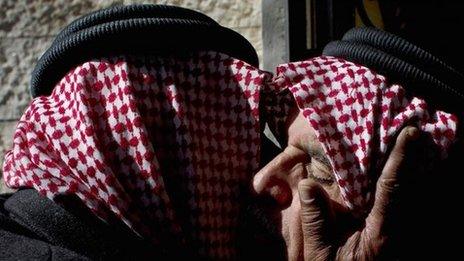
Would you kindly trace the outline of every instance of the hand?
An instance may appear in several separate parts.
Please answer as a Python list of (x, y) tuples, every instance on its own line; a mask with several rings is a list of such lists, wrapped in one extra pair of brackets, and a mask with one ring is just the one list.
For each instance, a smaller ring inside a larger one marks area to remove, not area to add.
[[(358, 224), (358, 229), (354, 225), (354, 219), (347, 215), (348, 211), (331, 200), (321, 186), (308, 179), (304, 179), (297, 184), (300, 197), (302, 230), (304, 245), (304, 260), (376, 260), (384, 258), (391, 258), (397, 249), (393, 246), (393, 239), (398, 231), (396, 227), (399, 213), (398, 195), (400, 188), (400, 176), (411, 176), (406, 165), (411, 163), (410, 158), (412, 154), (409, 149), (413, 141), (421, 135), (416, 127), (405, 127), (397, 137), (396, 143), (383, 169), (381, 176), (377, 182), (374, 203), (372, 209), (362, 224)], [(420, 164), (418, 161), (413, 164)]]

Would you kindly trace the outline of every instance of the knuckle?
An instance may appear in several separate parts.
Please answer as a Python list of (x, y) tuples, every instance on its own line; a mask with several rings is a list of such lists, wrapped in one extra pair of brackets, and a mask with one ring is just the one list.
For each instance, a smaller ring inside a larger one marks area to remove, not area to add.
[(363, 251), (363, 247), (361, 245), (361, 236), (362, 232), (358, 231), (351, 236), (343, 246), (337, 249), (335, 260), (337, 261), (352, 260), (363, 260), (364, 255)]
[(309, 208), (304, 208), (301, 210), (302, 224), (305, 226), (311, 228), (315, 228), (320, 227), (324, 225), (324, 221), (321, 217), (321, 211), (317, 209)]
[(383, 192), (386, 193), (392, 193), (398, 190), (399, 188), (399, 184), (397, 178), (393, 177), (383, 177), (379, 179), (377, 183), (377, 191)]
[(308, 260), (323, 261), (330, 260), (334, 259), (332, 257), (333, 250), (331, 246), (317, 245), (319, 246), (311, 247), (311, 251), (307, 251), (307, 254), (305, 254), (305, 259), (303, 260)]
[(380, 234), (372, 235), (371, 234), (364, 231), (363, 235), (361, 238), (360, 247), (363, 251), (364, 257), (368, 259), (369, 260), (376, 260), (377, 258), (380, 254), (386, 243), (386, 237)]

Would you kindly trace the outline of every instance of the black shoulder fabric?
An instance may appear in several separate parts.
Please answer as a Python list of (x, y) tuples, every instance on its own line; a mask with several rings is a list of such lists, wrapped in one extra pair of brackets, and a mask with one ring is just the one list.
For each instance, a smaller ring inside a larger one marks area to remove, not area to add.
[[(50, 200), (39, 195), (35, 190), (28, 189), (26, 190), (21, 190), (13, 194), (5, 203), (5, 208), (9, 213), (12, 219), (33, 232), (44, 242), (61, 247), (72, 249), (87, 256), (91, 256), (90, 253), (102, 253), (104, 256), (107, 243), (103, 238), (103, 236), (98, 234), (92, 226), (85, 226), (86, 223), (72, 215)], [(102, 239), (100, 243), (98, 238)]]
[(83, 62), (96, 58), (112, 55), (152, 55), (169, 56), (178, 55), (182, 56), (197, 51), (218, 51), (242, 60), (257, 67), (259, 63), (256, 51), (246, 39), (235, 31), (221, 26), (208, 17), (197, 12), (172, 6), (135, 5), (127, 7), (115, 7), (96, 12), (78, 20), (65, 29), (39, 60), (32, 73), (30, 90), (32, 97), (49, 94), (57, 82), (73, 67)]
[(61, 248), (36, 239), (30, 238), (4, 230), (0, 229), (0, 260), (35, 260), (39, 261), (41, 260), (45, 261), (72, 260), (91, 260), (91, 259), (67, 249)]
[(359, 28), (354, 28), (345, 33), (345, 34), (341, 40), (353, 43), (367, 45), (399, 58), (415, 66), (421, 70), (438, 78), (450, 85), (455, 86), (462, 86), (464, 79), (464, 75), (453, 68), (441, 60), (425, 50), (417, 46), (402, 38), (390, 33), (371, 27), (361, 27)]
[[(16, 192), (4, 202), (4, 211), (10, 219), (31, 232), (34, 236), (23, 233), (19, 233), (15, 227), (10, 226), (11, 229), (3, 229), (4, 224), (0, 223), (0, 246), (8, 244), (8, 248), (0, 248), (0, 258), (3, 254), (18, 258), (22, 250), (25, 257), (29, 255), (35, 257), (40, 254), (40, 258), (44, 257), (44, 260), (62, 260), (46, 258), (55, 255), (64, 257), (68, 260), (75, 255), (75, 257), (89, 258), (93, 260), (160, 260), (164, 256), (161, 250), (127, 230), (122, 226), (111, 226), (101, 221), (91, 214), (79, 200), (64, 196), (59, 200), (66, 204), (66, 209), (47, 198), (41, 196), (34, 189), (24, 189)], [(10, 245), (4, 241), (3, 236), (15, 241)], [(30, 253), (24, 253), (30, 250), (22, 246), (27, 246), (34, 251)], [(1, 253), (5, 249), (9, 249), (12, 253)], [(20, 244), (15, 247), (14, 242)], [(173, 253), (174, 257), (179, 253)]]
[(343, 41), (335, 41), (328, 44), (323, 51), (324, 55), (337, 57), (357, 63), (361, 64), (379, 73), (385, 75), (390, 81), (403, 84), (406, 89), (409, 93), (423, 97), (428, 100), (433, 99), (435, 107), (462, 115), (462, 104), (464, 101), (464, 93), (457, 90), (444, 83), (439, 79), (396, 57), (374, 48), (370, 46)]
[(126, 6), (123, 5), (101, 10), (95, 11), (81, 17), (72, 22), (61, 31), (57, 36), (54, 41), (55, 42), (59, 41), (76, 32), (96, 25), (115, 21), (136, 18), (173, 18), (194, 20), (217, 25), (217, 22), (211, 18), (199, 12), (192, 10), (175, 6), (165, 5), (152, 5), (148, 4), (144, 5), (135, 4)]

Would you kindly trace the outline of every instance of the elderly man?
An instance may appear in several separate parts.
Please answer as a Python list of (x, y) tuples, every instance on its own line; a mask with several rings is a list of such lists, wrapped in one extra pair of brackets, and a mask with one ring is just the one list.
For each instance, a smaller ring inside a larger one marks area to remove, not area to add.
[[(435, 217), (436, 213), (412, 211), (421, 209), (424, 205), (416, 201), (430, 196), (417, 196), (424, 193), (422, 185), (431, 185), (426, 182), (431, 172), (448, 169), (436, 161), (438, 155), (433, 153), (434, 149), (430, 140), (447, 147), (453, 135), (427, 134), (427, 130), (445, 127), (439, 121), (430, 125), (422, 121), (429, 117), (427, 111), (407, 110), (424, 105), (424, 100), (406, 98), (402, 87), (383, 83), (384, 78), (375, 74), (371, 75), (368, 69), (345, 61), (328, 57), (311, 60), (282, 66), (284, 73), (276, 78), (290, 87), (299, 107), (293, 109), (286, 121), (287, 147), (254, 176), (253, 189), (258, 196), (274, 198), (273, 205), (265, 201), (260, 208), (268, 223), (283, 234), (284, 248), (290, 260), (364, 260), (397, 258), (404, 239), (409, 238), (421, 242), (411, 231), (415, 231), (408, 221), (427, 215)], [(375, 191), (370, 200), (352, 200), (355, 193), (363, 194), (363, 189), (356, 191), (356, 184), (362, 187), (363, 173), (374, 182), (365, 188)], [(380, 100), (359, 99), (353, 104), (349, 97), (357, 97), (356, 93), (370, 93), (366, 88), (383, 95), (372, 94)], [(356, 81), (360, 81), (357, 90), (345, 89), (347, 96), (343, 95), (343, 81), (356, 87)], [(342, 119), (341, 111), (355, 114), (347, 124)], [(338, 83), (339, 76), (350, 70), (355, 73)], [(379, 113), (361, 115), (360, 110), (376, 111), (375, 106), (379, 106)], [(323, 109), (340, 103), (340, 111)], [(366, 174), (361, 171), (366, 165), (365, 156), (370, 157)], [(372, 133), (368, 129), (377, 122), (382, 122)], [(412, 244), (406, 250), (419, 256)], [(449, 117), (449, 122), (455, 121), (454, 116), (444, 114), (442, 118)], [(267, 241), (278, 249), (279, 241)], [(404, 124), (409, 122), (410, 126), (398, 124), (388, 125), (401, 120)], [(334, 91), (340, 89), (338, 94), (326, 99)], [(384, 93), (395, 92), (391, 99)], [(266, 254), (277, 255), (266, 248)], [(338, 114), (338, 121), (330, 122)]]
[[(144, 12), (131, 19), (106, 24), (107, 12), (103, 17), (103, 30), (96, 30), (94, 26), (71, 32), (82, 24), (76, 23), (62, 35), (70, 34), (71, 40), (58, 39), (41, 60), (39, 67), (33, 81), (34, 99), (24, 113), (16, 129), (13, 147), (5, 157), (4, 178), (7, 185), (21, 190), (2, 199), (0, 253), (4, 259), (127, 259), (144, 260), (153, 258), (228, 259), (247, 259), (276, 253), (269, 258), (309, 259), (371, 259), (394, 256), (399, 247), (391, 243), (398, 229), (392, 228), (399, 213), (394, 204), (404, 165), (411, 162), (429, 169), (431, 160), (445, 155), (456, 136), (456, 116), (439, 110), (429, 112), (425, 100), (408, 96), (400, 85), (389, 83), (386, 78), (365, 67), (332, 57), (317, 57), (304, 62), (281, 65), (274, 77), (231, 55), (215, 50), (193, 50), (179, 54), (110, 54), (88, 57), (83, 53), (83, 61), (61, 61), (61, 57), (72, 57), (67, 53), (76, 42), (87, 48), (86, 36), (98, 34), (111, 40), (120, 33), (127, 36), (124, 26), (167, 32), (158, 29), (158, 21), (138, 17), (148, 13)], [(287, 148), (259, 172), (262, 125), (266, 120), (280, 135), (280, 140), (287, 140)], [(406, 148), (422, 134), (426, 135), (438, 154), (424, 160), (411, 160)], [(177, 30), (186, 24), (195, 24), (199, 33), (204, 32), (203, 21), (172, 20)], [(58, 65), (69, 66), (60, 69), (62, 76), (51, 73)], [(138, 38), (143, 48), (147, 48), (146, 38)], [(132, 15), (132, 9), (123, 9), (122, 15)], [(222, 31), (209, 23), (206, 28)], [(133, 39), (127, 52), (137, 40)]]
[[(375, 145), (368, 119), (382, 119), (378, 114), (370, 113), (358, 118), (357, 124), (347, 125), (343, 122), (330, 120), (334, 111), (313, 109), (323, 104), (314, 99), (302, 99), (299, 86), (318, 78), (326, 83), (310, 85), (316, 90), (329, 91), (334, 86), (322, 77), (307, 77), (296, 84), (290, 80), (299, 109), (292, 111), (287, 121), (288, 147), (251, 180), (258, 163), (259, 140), (255, 96), (265, 74), (256, 74), (253, 81), (237, 76), (244, 63), (219, 53), (209, 52), (197, 54), (186, 60), (157, 59), (147, 61), (139, 57), (110, 58), (86, 63), (77, 67), (64, 77), (50, 96), (43, 96), (34, 100), (18, 125), (12, 150), (5, 156), (4, 177), (8, 185), (15, 188), (32, 188), (17, 192), (4, 203), (3, 243), (7, 258), (47, 256), (49, 249), (67, 257), (110, 259), (114, 254), (126, 258), (135, 255), (139, 258), (177, 256), (186, 257), (233, 258), (244, 254), (253, 255), (251, 251), (237, 252), (237, 244), (242, 245), (240, 214), (244, 199), (260, 201), (239, 189), (251, 183), (257, 195), (271, 195), (277, 203), (261, 206), (269, 220), (285, 240), (285, 247), (280, 254), (293, 259), (304, 257), (308, 259), (352, 258), (369, 259), (392, 253), (388, 248), (398, 212), (390, 203), (395, 196), (401, 167), (408, 159), (406, 148), (419, 134), (419, 128), (428, 134), (431, 127), (452, 133), (435, 137), (434, 142), (444, 151), (451, 141), (456, 125), (452, 116), (439, 112), (438, 122), (430, 121), (425, 110), (406, 115), (407, 110), (393, 110), (401, 113), (383, 115), (412, 122), (417, 127), (407, 127), (394, 139), (403, 124), (386, 125), (375, 131), (382, 134)], [(210, 76), (200, 76), (192, 84), (188, 84), (195, 71), (188, 68), (195, 60), (197, 68), (230, 72), (234, 80), (227, 84), (214, 85), (218, 81)], [(366, 124), (362, 129), (363, 139), (339, 135), (344, 125), (354, 127)], [(384, 101), (378, 103), (367, 101), (358, 110), (374, 105), (396, 105), (425, 104), (422, 100), (404, 103)], [(392, 90), (374, 80), (370, 87), (382, 92)], [(380, 162), (379, 181), (368, 170), (376, 170), (374, 162)], [(365, 161), (361, 160), (375, 151), (379, 160)], [(330, 58), (327, 63), (340, 62), (354, 68), (358, 66), (341, 60)], [(321, 61), (316, 58), (308, 69), (317, 69)], [(397, 140), (391, 153), (387, 145), (393, 140)], [(321, 183), (330, 196), (329, 201), (323, 189), (313, 183)], [(428, 162), (420, 160), (412, 162), (421, 166)], [(262, 245), (252, 249), (271, 251)], [(323, 129), (325, 118), (329, 119), (326, 126), (335, 129)], [(43, 250), (29, 252), (31, 246)], [(248, 66), (247, 71), (253, 76), (253, 69)], [(370, 185), (378, 183), (376, 191)], [(399, 93), (400, 101), (407, 98)], [(402, 93), (397, 85), (393, 90)], [(316, 103), (307, 107), (304, 102)], [(38, 195), (36, 191), (54, 201)], [(388, 156), (384, 165), (382, 159)], [(372, 162), (372, 168), (365, 165)]]
[[(301, 113), (289, 125), (289, 140), (287, 148), (258, 173), (254, 178), (253, 187), (260, 196), (272, 196), (277, 203), (271, 207), (267, 205), (262, 207), (280, 227), (284, 239), (289, 260), (330, 260), (336, 257), (337, 260), (372, 260), (384, 256), (395, 256), (397, 249), (391, 248), (391, 241), (399, 229), (391, 224), (398, 214), (398, 206), (394, 206), (392, 202), (399, 185), (398, 175), (402, 175), (401, 171), (404, 164), (412, 160), (408, 157), (407, 152), (413, 141), (419, 137), (419, 130), (415, 127), (405, 127), (397, 138), (396, 143), (385, 166), (378, 182), (374, 206), (367, 217), (363, 225), (349, 214), (349, 210), (345, 207), (331, 166), (313, 129), (309, 127)], [(413, 164), (420, 165), (424, 162), (414, 161)]]

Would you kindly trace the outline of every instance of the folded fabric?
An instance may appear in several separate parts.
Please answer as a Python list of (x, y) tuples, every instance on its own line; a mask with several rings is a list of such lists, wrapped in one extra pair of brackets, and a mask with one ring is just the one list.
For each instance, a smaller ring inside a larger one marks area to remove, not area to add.
[(452, 113), (459, 117), (463, 117), (463, 113), (461, 104), (464, 100), (463, 84), (464, 82), (464, 75), (450, 66), (439, 58), (404, 39), (390, 33), (373, 28), (365, 27), (354, 28), (345, 33), (341, 41), (335, 41), (331, 42), (324, 47), (323, 55), (341, 58), (364, 66), (384, 76), (391, 82), (399, 82), (409, 95), (420, 97), (430, 101), (434, 108)]
[(202, 256), (218, 259), (228, 259), (235, 255), (235, 237), (239, 208), (240, 185), (248, 182), (258, 167), (260, 138), (259, 113), (259, 90), (269, 75), (239, 60), (213, 51), (194, 53), (183, 58), (139, 56), (123, 56), (98, 59), (81, 64), (66, 74), (49, 95), (34, 98), (20, 120), (14, 135), (13, 148), (6, 154), (3, 172), (5, 182), (10, 188), (31, 187), (53, 200), (59, 194), (76, 194), (94, 214), (112, 224), (113, 219), (121, 220), (137, 234), (152, 241), (161, 251), (173, 251), (189, 247)]
[(388, 83), (388, 79), (372, 71), (368, 68), (344, 60), (331, 57), (317, 57), (306, 61), (285, 64), (278, 67), (275, 83), (281, 89), (287, 88), (292, 92), (298, 106), (315, 131), (331, 163), (345, 203), (356, 212), (360, 214), (368, 210), (377, 177), (373, 171), (379, 172), (380, 164), (384, 162), (388, 150), (394, 142), (394, 138), (405, 125), (414, 125), (430, 135), (440, 151), (442, 157), (446, 156), (446, 152), (456, 137), (457, 119), (454, 115), (441, 111), (428, 112), (427, 103), (423, 99), (407, 96), (402, 86)]
[[(179, 244), (190, 246), (204, 256), (221, 259), (234, 257), (235, 240), (240, 204), (240, 188), (249, 183), (259, 166), (260, 132), (260, 106), (264, 106), (268, 122), (275, 127), (283, 123), (293, 103), (285, 93), (292, 94), (298, 106), (315, 130), (329, 157), (346, 204), (357, 212), (366, 210), (372, 193), (370, 186), (376, 179), (368, 171), (382, 160), (393, 137), (405, 124), (413, 123), (433, 136), (434, 141), (444, 152), (454, 139), (457, 118), (444, 112), (428, 113), (424, 100), (406, 97), (401, 86), (387, 84), (386, 79), (364, 67), (339, 59), (328, 57), (319, 57), (302, 62), (280, 65), (275, 80), (270, 74), (224, 54), (211, 51), (194, 53), (183, 58), (144, 56), (120, 56), (93, 60), (82, 64), (69, 71), (55, 87), (51, 95), (35, 97), (21, 118), (14, 135), (13, 148), (6, 154), (3, 172), (5, 183), (11, 188), (30, 187), (53, 200), (60, 194), (75, 194), (97, 216), (110, 223), (115, 219), (121, 220), (138, 235), (150, 239), (163, 251), (174, 251)], [(260, 104), (261, 94), (264, 98), (263, 102), (274, 101), (268, 104)]]

